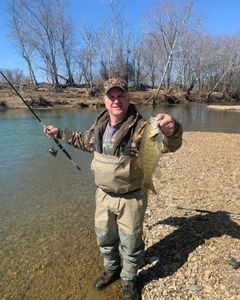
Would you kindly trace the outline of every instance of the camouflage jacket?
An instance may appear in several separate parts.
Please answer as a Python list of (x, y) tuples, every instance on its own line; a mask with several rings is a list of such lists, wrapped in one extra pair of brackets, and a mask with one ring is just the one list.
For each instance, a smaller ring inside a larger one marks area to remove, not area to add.
[[(88, 131), (82, 132), (76, 131), (72, 131), (68, 129), (59, 129), (56, 137), (61, 139), (65, 142), (71, 145), (84, 151), (92, 152), (97, 151), (98, 153), (102, 153), (102, 137), (106, 127), (110, 119), (108, 111), (104, 110), (97, 118), (95, 123), (91, 127)], [(139, 150), (141, 139), (143, 132), (144, 128), (147, 123), (143, 118), (134, 105), (130, 103), (126, 120), (122, 124), (120, 128), (117, 133), (114, 143), (113, 148), (113, 155), (119, 156), (120, 154), (125, 153), (126, 147), (130, 143), (130, 155), (137, 156)], [(183, 134), (182, 126), (175, 120), (175, 129), (173, 135), (170, 137), (165, 137), (164, 135), (162, 153), (173, 152), (180, 148), (182, 143), (182, 132)]]

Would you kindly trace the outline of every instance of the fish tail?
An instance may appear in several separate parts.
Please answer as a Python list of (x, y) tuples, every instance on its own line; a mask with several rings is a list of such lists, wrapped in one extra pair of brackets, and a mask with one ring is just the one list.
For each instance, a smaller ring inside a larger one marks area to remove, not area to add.
[(154, 194), (156, 194), (156, 190), (152, 182), (151, 183), (151, 184), (149, 188)]
[(143, 194), (147, 193), (148, 190), (151, 190), (155, 195), (156, 193), (156, 191), (154, 186), (152, 182), (149, 183), (149, 182), (144, 181), (142, 185), (141, 192), (141, 194)]

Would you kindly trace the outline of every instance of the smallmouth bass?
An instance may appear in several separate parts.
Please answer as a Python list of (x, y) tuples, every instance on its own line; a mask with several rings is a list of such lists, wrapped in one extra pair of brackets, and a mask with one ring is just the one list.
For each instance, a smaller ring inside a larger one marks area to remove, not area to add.
[(158, 120), (151, 116), (144, 130), (143, 135), (140, 144), (140, 148), (138, 157), (137, 162), (139, 166), (143, 172), (143, 181), (141, 189), (142, 194), (146, 193), (149, 189), (155, 193), (156, 193), (153, 183), (152, 178), (158, 164), (161, 155), (162, 143), (163, 138), (162, 133), (158, 125)]

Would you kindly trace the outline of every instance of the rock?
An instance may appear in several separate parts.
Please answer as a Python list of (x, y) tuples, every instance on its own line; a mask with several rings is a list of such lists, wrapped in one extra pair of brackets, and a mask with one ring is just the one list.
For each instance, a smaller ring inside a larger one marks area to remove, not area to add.
[(204, 288), (200, 285), (196, 284), (194, 285), (190, 285), (189, 289), (193, 292), (198, 292), (202, 290)]

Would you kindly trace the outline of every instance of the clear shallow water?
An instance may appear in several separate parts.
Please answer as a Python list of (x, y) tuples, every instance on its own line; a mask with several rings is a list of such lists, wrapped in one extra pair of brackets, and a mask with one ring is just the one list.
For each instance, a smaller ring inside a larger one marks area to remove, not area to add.
[[(90, 170), (91, 154), (85, 153), (64, 145), (71, 154), (73, 158), (82, 168), (82, 172), (78, 171), (60, 151), (55, 159), (48, 152), (48, 148), (54, 144), (44, 134), (40, 123), (26, 110), (10, 110), (0, 113), (0, 259), (0, 299), (117, 299), (119, 288), (117, 283), (101, 293), (95, 293), (91, 286), (93, 280), (102, 268), (102, 262), (98, 252), (94, 232), (94, 196), (95, 188)], [(207, 110), (205, 105), (189, 105), (185, 106), (172, 106), (152, 108), (140, 108), (146, 118), (160, 111), (171, 113), (183, 124), (185, 131), (216, 131), (234, 133), (240, 133), (240, 112)], [(48, 111), (38, 110), (37, 113), (44, 123), (68, 128), (86, 130), (93, 123), (98, 112), (87, 110), (54, 110)]]

